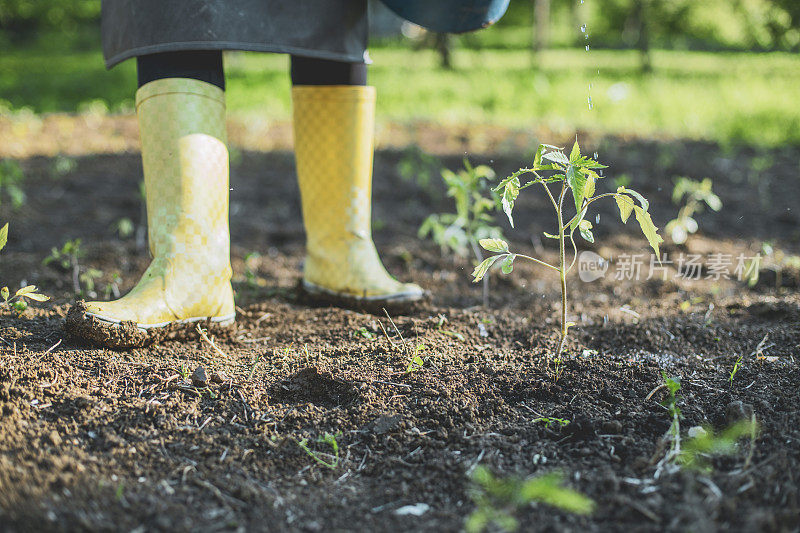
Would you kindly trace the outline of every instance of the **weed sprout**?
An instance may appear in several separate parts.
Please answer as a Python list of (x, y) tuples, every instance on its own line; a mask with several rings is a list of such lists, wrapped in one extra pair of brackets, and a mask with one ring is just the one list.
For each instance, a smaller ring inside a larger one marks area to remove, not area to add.
[[(40, 302), (49, 300), (48, 296), (38, 293), (36, 285), (28, 285), (19, 289), (12, 296), (8, 287), (3, 285), (0, 289), (0, 307), (6, 306), (10, 306), (21, 314), (27, 307), (26, 299)], [(7, 222), (0, 230), (0, 251), (4, 248), (8, 240), (9, 225)]]

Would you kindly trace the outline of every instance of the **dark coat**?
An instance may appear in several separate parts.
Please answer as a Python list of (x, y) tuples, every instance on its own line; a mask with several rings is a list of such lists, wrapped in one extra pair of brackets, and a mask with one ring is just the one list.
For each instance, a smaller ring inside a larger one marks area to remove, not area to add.
[(302, 56), (351, 62), (363, 62), (368, 38), (367, 15), (367, 0), (102, 0), (102, 34), (104, 57), (109, 68), (124, 60), (135, 56), (163, 52), (191, 50), (241, 50), (286, 53)]

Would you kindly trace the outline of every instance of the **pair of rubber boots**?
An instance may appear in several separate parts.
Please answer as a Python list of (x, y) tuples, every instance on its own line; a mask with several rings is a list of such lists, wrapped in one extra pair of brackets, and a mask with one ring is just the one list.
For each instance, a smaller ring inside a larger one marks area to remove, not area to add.
[[(139, 347), (159, 339), (196, 322), (228, 327), (235, 319), (228, 221), (229, 174), (226, 140), (224, 91), (213, 85), (193, 79), (173, 78), (154, 81), (140, 87), (135, 98), (141, 138), (150, 249), (153, 260), (137, 285), (125, 296), (115, 301), (79, 303), (67, 317), (67, 328), (73, 335), (111, 347)], [(295, 151), (307, 245), (302, 286), (308, 293), (347, 305), (369, 303), (376, 305), (411, 303), (423, 297), (423, 291), (418, 285), (399, 283), (385, 271), (371, 237), (371, 193), (375, 92), (374, 86), (295, 86), (293, 91)]]

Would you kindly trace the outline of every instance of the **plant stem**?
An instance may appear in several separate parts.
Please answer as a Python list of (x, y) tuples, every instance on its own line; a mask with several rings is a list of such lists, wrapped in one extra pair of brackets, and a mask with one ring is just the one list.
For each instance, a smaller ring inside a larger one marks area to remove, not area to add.
[(561, 325), (561, 335), (555, 359), (560, 360), (563, 349), (566, 341), (567, 329), (566, 325), (567, 321), (567, 298), (566, 275), (565, 235), (565, 227), (563, 221), (563, 199), (566, 188), (562, 184), (562, 189), (557, 206), (557, 214), (559, 230), (559, 272), (561, 287), (562, 302)]

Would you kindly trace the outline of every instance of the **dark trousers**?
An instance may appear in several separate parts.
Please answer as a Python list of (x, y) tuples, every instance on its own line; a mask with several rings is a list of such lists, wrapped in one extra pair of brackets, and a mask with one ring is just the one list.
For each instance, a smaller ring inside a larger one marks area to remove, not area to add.
[[(137, 71), (139, 87), (152, 81), (165, 78), (192, 78), (212, 84), (225, 90), (225, 78), (221, 51), (188, 51), (186, 52), (173, 52), (145, 55), (137, 57)], [(291, 77), (293, 85), (366, 85), (367, 68), (365, 63), (352, 63), (296, 56), (291, 56)]]

